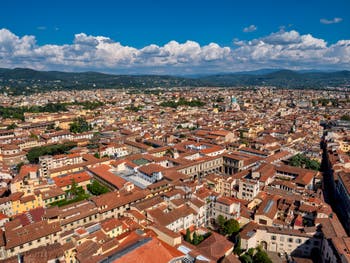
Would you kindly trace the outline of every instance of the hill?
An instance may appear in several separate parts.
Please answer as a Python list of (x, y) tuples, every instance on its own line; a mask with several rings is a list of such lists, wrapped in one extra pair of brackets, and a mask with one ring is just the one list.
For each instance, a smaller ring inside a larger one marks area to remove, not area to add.
[(304, 73), (287, 70), (281, 70), (263, 74), (249, 74), (245, 73), (239, 74), (227, 74), (207, 76), (200, 79), (203, 81), (212, 85), (227, 86), (257, 86), (261, 85), (270, 86), (274, 86), (280, 88), (300, 88), (298, 89), (310, 88), (315, 89), (315, 88), (338, 87), (350, 87), (350, 71), (328, 72), (308, 72)]
[(16, 95), (57, 90), (112, 88), (133, 88), (172, 87), (228, 87), (273, 86), (280, 88), (323, 88), (331, 86), (334, 87), (350, 87), (350, 71), (326, 72), (299, 72), (287, 70), (264, 70), (260, 71), (226, 74), (221, 74), (192, 77), (186, 77), (159, 75), (116, 75), (93, 72), (83, 72), (79, 73), (52, 71), (38, 71), (25, 68), (5, 69), (0, 67), (0, 92), (5, 92)]

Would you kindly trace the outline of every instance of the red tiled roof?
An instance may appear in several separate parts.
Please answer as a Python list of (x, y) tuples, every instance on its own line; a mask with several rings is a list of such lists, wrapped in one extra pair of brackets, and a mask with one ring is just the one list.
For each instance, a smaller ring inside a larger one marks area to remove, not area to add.
[(111, 218), (106, 220), (102, 222), (101, 221), (101, 226), (104, 231), (108, 232), (122, 225), (122, 223), (119, 219), (115, 218)]
[(139, 167), (139, 169), (138, 170), (143, 173), (150, 176), (154, 173), (159, 172), (160, 172), (166, 169), (166, 168), (163, 167), (157, 164), (154, 164), (153, 163)]
[(39, 207), (34, 209), (33, 209), (21, 214), (16, 216), (15, 218), (18, 218), (23, 226), (25, 226), (33, 223), (36, 222), (42, 221), (42, 218), (45, 212), (45, 210), (43, 207)]
[(123, 187), (127, 181), (121, 177), (114, 174), (109, 171), (111, 168), (110, 166), (102, 164), (103, 165), (100, 165), (89, 168), (90, 171), (98, 177), (102, 179), (108, 183), (119, 189), (123, 188)]
[(226, 196), (222, 196), (222, 197), (217, 198), (217, 202), (221, 203), (225, 205), (228, 205), (229, 206), (235, 203), (239, 203), (240, 202), (236, 199), (235, 198)]
[(174, 259), (184, 255), (175, 248), (161, 241), (156, 238), (152, 238), (151, 240), (133, 250), (112, 262), (115, 263), (132, 263), (136, 262), (141, 263), (149, 263), (147, 262), (158, 263), (169, 262)]
[(18, 175), (14, 178), (13, 182), (15, 182), (23, 180), (25, 176), (26, 176), (30, 173), (33, 172), (33, 173), (37, 173), (39, 168), (39, 165), (29, 164), (25, 164), (27, 165), (23, 165), (20, 170)]
[(39, 222), (33, 223), (21, 228), (17, 229), (9, 230), (5, 229), (6, 243), (6, 249), (13, 248), (22, 244), (28, 243), (29, 241), (33, 241), (51, 234), (61, 231), (60, 223), (58, 222), (49, 223), (46, 221), (41, 221)]
[(197, 247), (198, 251), (204, 255), (217, 261), (224, 256), (228, 251), (233, 249), (233, 245), (234, 244), (229, 241), (223, 236), (214, 232), (212, 232), (212, 234), (206, 239), (200, 243)]
[(54, 177), (53, 179), (55, 183), (58, 187), (65, 187), (72, 184), (72, 180), (73, 180), (77, 183), (86, 182), (84, 181), (89, 181), (92, 177), (90, 174), (85, 171), (77, 173), (73, 174), (72, 174), (62, 177)]

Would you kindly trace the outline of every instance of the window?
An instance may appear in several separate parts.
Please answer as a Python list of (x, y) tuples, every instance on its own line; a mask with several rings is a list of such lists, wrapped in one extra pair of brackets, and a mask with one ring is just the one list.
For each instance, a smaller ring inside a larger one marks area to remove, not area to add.
[(272, 235), (271, 238), (271, 240), (276, 240), (276, 236), (274, 235)]
[(294, 242), (293, 241), (293, 238), (288, 238), (287, 242), (288, 241), (290, 243)]
[(259, 224), (263, 225), (267, 225), (267, 221), (263, 219), (259, 219)]
[(298, 244), (299, 244), (303, 241), (299, 238), (298, 238), (294, 241)]

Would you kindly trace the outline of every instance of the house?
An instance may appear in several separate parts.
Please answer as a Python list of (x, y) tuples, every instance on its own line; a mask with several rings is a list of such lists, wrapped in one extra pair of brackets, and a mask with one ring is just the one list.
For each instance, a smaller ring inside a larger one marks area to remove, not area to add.
[(66, 196), (66, 194), (61, 188), (57, 187), (52, 187), (48, 189), (40, 191), (42, 201), (44, 206), (46, 207), (50, 205), (52, 203), (59, 201), (64, 200)]
[(5, 225), (5, 245), (0, 246), (0, 258), (5, 259), (10, 257), (15, 256), (29, 250), (48, 245), (53, 244), (59, 241), (59, 235), (58, 235), (61, 230), (60, 223), (58, 222), (49, 223), (46, 221), (42, 221), (24, 226), (20, 225), (16, 227), (10, 228), (10, 226)]
[(214, 210), (214, 217), (215, 219), (220, 215), (224, 217), (226, 219), (234, 219), (239, 220), (240, 215), (240, 211), (241, 205), (239, 201), (232, 197), (222, 196), (217, 198), (215, 203)]
[(199, 225), (198, 216), (197, 212), (187, 204), (183, 204), (181, 207), (175, 208), (170, 211), (166, 209), (157, 208), (147, 211), (147, 218), (151, 221), (161, 225), (175, 232), (178, 232), (186, 229), (193, 225)]
[(123, 223), (123, 222), (116, 218), (109, 218), (101, 222), (101, 228), (105, 234), (112, 238), (116, 237), (120, 235), (127, 230), (126, 226)]
[(93, 175), (94, 178), (101, 183), (106, 186), (111, 190), (118, 190), (122, 189), (127, 182), (126, 180), (110, 171), (113, 168), (108, 165), (104, 164), (101, 164), (90, 167), (89, 170)]
[(221, 235), (211, 231), (211, 235), (203, 241), (198, 245), (197, 244), (196, 248), (200, 254), (201, 253), (204, 256), (216, 262), (218, 262), (225, 257), (230, 255), (232, 253), (234, 246), (234, 244), (228, 240), (227, 239), (227, 238)]
[(316, 233), (316, 228), (302, 229), (304, 230), (286, 229), (278, 228), (274, 227), (260, 226), (253, 222), (248, 223), (240, 233), (241, 239), (241, 245), (242, 249), (254, 248), (260, 245), (265, 250), (288, 255), (297, 256), (310, 257), (312, 252), (315, 248), (320, 249), (322, 240), (320, 235)]
[(273, 221), (277, 216), (277, 205), (278, 197), (276, 196), (268, 196), (263, 200), (255, 214), (255, 219), (253, 220), (257, 223), (261, 225), (271, 226), (273, 225)]
[(157, 164), (155, 164), (151, 163), (151, 164), (144, 165), (139, 167), (137, 170), (137, 176), (151, 183), (153, 183), (162, 179), (163, 177), (162, 170), (163, 172), (166, 168), (163, 167)]
[[(237, 198), (250, 201), (254, 199), (255, 196), (259, 193), (260, 189), (260, 185), (259, 180), (253, 178), (255, 173), (250, 173), (245, 177), (240, 179), (239, 182), (239, 186), (237, 194)], [(249, 176), (250, 178), (247, 177)]]
[(86, 171), (82, 171), (84, 172), (81, 172), (70, 174), (63, 176), (59, 176), (52, 178), (56, 186), (65, 191), (69, 190), (71, 187), (73, 182), (77, 184), (77, 187), (81, 187), (85, 190), (87, 189), (87, 185), (91, 183), (93, 176)]

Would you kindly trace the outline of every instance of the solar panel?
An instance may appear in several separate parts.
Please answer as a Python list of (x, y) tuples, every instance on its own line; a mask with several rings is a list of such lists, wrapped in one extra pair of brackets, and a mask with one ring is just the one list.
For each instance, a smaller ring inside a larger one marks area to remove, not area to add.
[(137, 242), (130, 245), (118, 252), (98, 262), (101, 263), (109, 263), (113, 262), (118, 259), (125, 255), (142, 246), (152, 240), (153, 239), (149, 237), (141, 240), (138, 240)]
[(268, 213), (270, 210), (274, 202), (273, 200), (269, 200), (267, 204), (263, 210), (264, 213)]
[(255, 231), (249, 231), (247, 234), (248, 237), (252, 237), (255, 233)]
[(101, 227), (98, 223), (98, 225), (94, 225), (86, 229), (89, 234), (90, 234), (97, 231), (101, 229)]

